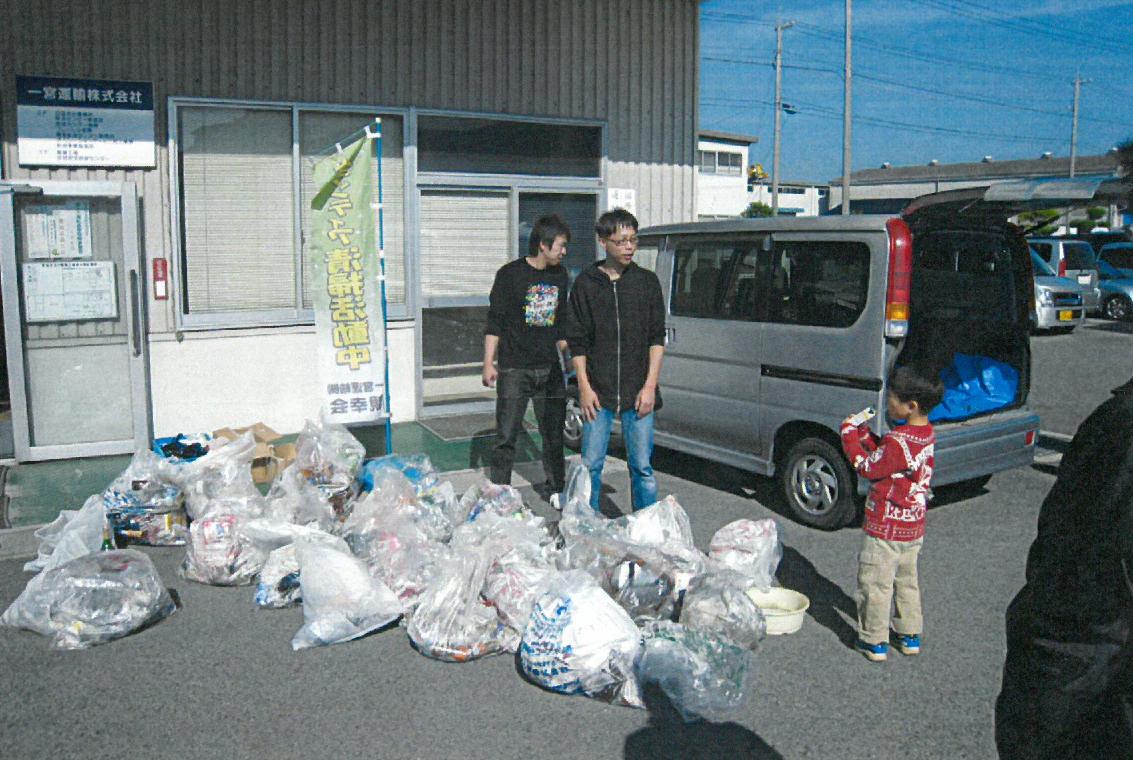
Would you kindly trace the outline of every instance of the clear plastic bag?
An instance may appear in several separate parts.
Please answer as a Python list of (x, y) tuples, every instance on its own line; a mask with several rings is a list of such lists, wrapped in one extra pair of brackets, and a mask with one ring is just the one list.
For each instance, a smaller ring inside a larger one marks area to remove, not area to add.
[(660, 686), (686, 721), (700, 719), (721, 722), (736, 718), (746, 703), (750, 653), (727, 640), (671, 622), (649, 622), (644, 628), (644, 642), (636, 673), (642, 683), (655, 682)]
[(297, 466), (293, 463), (281, 471), (269, 488), (263, 513), (267, 517), (277, 520), (302, 525), (313, 525), (325, 531), (331, 530), (336, 523), (336, 515), (329, 500), (319, 488), (308, 481), (302, 474)]
[(175, 482), (177, 478), (177, 467), (151, 450), (139, 450), (134, 455), (128, 467), (103, 490), (103, 499), (106, 510), (145, 508), (152, 511), (169, 512), (183, 507), (183, 494)]
[(65, 510), (51, 523), (36, 530), (33, 535), (38, 539), (37, 558), (26, 563), (23, 568), (25, 572), (37, 572), (54, 568), (80, 557), (100, 550), (107, 525), (101, 496), (95, 495), (88, 498), (80, 510)]
[(485, 604), (480, 597), (488, 568), (488, 557), (470, 548), (454, 551), (438, 565), (430, 585), (409, 617), (407, 632), (414, 647), (427, 657), (452, 662), (463, 662), (515, 649), (517, 637), (505, 627), (494, 608)]
[(133, 549), (88, 553), (33, 577), (22, 593), (0, 617), (0, 623), (13, 627), (25, 628), (53, 638), (53, 647), (64, 649), (82, 649), (118, 638), (163, 619), (175, 611), (176, 606), (148, 556)]
[(494, 560), (487, 574), (482, 594), (483, 598), (497, 610), (501, 621), (520, 636), (525, 630), (535, 603), (548, 583), (558, 572), (553, 563), (537, 553), (533, 553), (527, 548), (516, 547), (509, 550)]
[(403, 613), (402, 605), (390, 589), (370, 575), (364, 563), (349, 554), (326, 544), (301, 541), (295, 545), (300, 569), (300, 593), (303, 600), (304, 624), (292, 639), (292, 648), (296, 650), (348, 641), (378, 629), (396, 620)]
[(341, 424), (330, 422), (315, 422), (308, 420), (296, 441), (296, 453), (295, 464), (304, 477), (311, 483), (319, 486), (344, 488), (350, 486), (358, 473), (365, 455), (364, 446)]
[(192, 523), (185, 558), (180, 569), (181, 577), (209, 585), (245, 585), (251, 583), (267, 559), (267, 551), (261, 549), (240, 530), (247, 519), (236, 515), (211, 515)]
[(195, 521), (212, 514), (240, 514), (246, 517), (257, 517), (263, 512), (264, 502), (252, 479), (251, 464), (255, 450), (255, 442), (252, 432), (247, 432), (235, 440), (222, 443), (226, 439), (215, 439), (209, 453), (203, 457), (185, 464), (178, 469), (176, 478), (185, 495), (187, 513), (190, 519)]
[[(363, 522), (354, 522), (344, 534), (347, 543), (355, 555), (366, 561), (371, 573), (393, 591), (408, 610), (414, 608), (433, 577), (437, 564), (447, 556), (447, 549), (441, 544), (430, 540), (413, 519), (411, 514), (395, 511), (379, 511)], [(351, 519), (358, 516), (357, 509)]]
[(751, 585), (763, 590), (770, 589), (783, 553), (777, 523), (771, 518), (758, 520), (741, 519), (724, 526), (715, 533), (709, 544), (709, 556), (713, 561), (746, 577)]
[(589, 575), (580, 571), (567, 571), (552, 578), (535, 604), (519, 648), (520, 666), (525, 677), (547, 689), (567, 694), (582, 694), (614, 703), (644, 708), (634, 668), (640, 649), (640, 633), (627, 613), (605, 593)]
[(725, 573), (707, 573), (695, 579), (691, 587), (685, 594), (679, 620), (685, 627), (727, 639), (741, 648), (751, 649), (766, 636), (766, 621), (760, 609), (745, 592), (747, 585), (744, 576), (729, 572)]

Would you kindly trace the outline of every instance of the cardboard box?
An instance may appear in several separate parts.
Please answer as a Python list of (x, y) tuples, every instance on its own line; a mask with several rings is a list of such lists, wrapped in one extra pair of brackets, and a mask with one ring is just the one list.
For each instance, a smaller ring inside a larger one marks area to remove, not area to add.
[(295, 459), (296, 449), (293, 443), (274, 446), (273, 442), (281, 438), (281, 435), (262, 422), (258, 422), (250, 426), (239, 428), (224, 427), (213, 431), (213, 438), (223, 438), (229, 441), (235, 440), (247, 432), (251, 432), (255, 441), (255, 446), (251, 468), (254, 482), (258, 484), (270, 483), (278, 473)]

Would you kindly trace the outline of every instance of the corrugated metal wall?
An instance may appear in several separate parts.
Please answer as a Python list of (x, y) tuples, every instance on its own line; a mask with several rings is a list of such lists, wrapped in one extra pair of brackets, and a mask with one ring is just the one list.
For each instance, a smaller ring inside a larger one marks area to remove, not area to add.
[[(596, 119), (608, 123), (609, 186), (636, 188), (639, 217), (644, 225), (694, 219), (694, 161), (697, 117), (698, 3), (693, 0), (175, 0), (0, 0), (0, 133), (5, 177), (135, 180), (142, 189), (145, 248), (149, 256), (170, 255), (166, 98), (174, 96), (360, 104)], [(25, 170), (17, 165), (14, 78), (18, 74), (154, 81), (158, 167), (151, 171)], [(171, 329), (170, 316), (150, 311), (153, 329)]]

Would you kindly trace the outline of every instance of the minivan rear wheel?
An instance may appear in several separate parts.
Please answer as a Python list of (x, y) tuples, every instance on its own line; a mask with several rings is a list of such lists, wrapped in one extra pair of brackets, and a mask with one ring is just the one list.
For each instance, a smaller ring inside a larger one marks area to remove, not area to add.
[(820, 438), (804, 438), (790, 447), (780, 470), (780, 479), (788, 506), (795, 519), (804, 524), (826, 530), (838, 529), (852, 522), (857, 513), (855, 481), (848, 464), (841, 452), (828, 442)]

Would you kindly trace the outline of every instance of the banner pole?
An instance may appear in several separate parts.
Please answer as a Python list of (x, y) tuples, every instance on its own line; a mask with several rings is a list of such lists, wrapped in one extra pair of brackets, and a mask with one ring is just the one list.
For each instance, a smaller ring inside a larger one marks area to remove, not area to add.
[(384, 385), (385, 399), (385, 454), (392, 454), (391, 396), (389, 378), (388, 308), (387, 302), (385, 256), (384, 245), (384, 218), (382, 156), (382, 141), (381, 118), (377, 117), (375, 121), (377, 128), (377, 135), (374, 144), (378, 177), (378, 204), (377, 212), (379, 273), (382, 317), (383, 337)]

